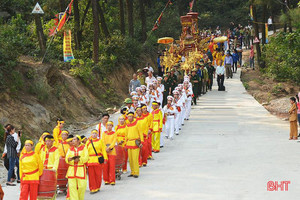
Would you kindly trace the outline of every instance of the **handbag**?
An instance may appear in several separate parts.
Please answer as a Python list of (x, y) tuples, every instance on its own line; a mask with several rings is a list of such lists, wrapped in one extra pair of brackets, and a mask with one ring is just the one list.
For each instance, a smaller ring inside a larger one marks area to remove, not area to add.
[(141, 143), (141, 140), (140, 139), (136, 139), (135, 142), (136, 146), (139, 147)]
[[(98, 161), (101, 165), (102, 164), (104, 163), (104, 159), (103, 156), (99, 156), (101, 157), (98, 157)], [(97, 152), (94, 146), (92, 139), (91, 138), (91, 143), (96, 155), (97, 156), (98, 156)]]

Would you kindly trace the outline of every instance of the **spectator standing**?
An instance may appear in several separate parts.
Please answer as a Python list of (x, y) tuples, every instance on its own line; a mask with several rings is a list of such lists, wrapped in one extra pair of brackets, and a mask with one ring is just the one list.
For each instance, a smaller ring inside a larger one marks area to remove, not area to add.
[(243, 52), (242, 48), (238, 43), (236, 49), (237, 50), (239, 57), (239, 65), (242, 66), (242, 52)]
[(148, 77), (146, 77), (145, 82), (147, 86), (147, 88), (149, 88), (149, 84), (152, 84), (156, 79), (153, 75), (153, 69), (151, 70), (150, 68), (148, 72)]
[(129, 87), (129, 93), (132, 93), (130, 92), (135, 91), (136, 88), (141, 86), (141, 84), (139, 80), (137, 79), (137, 75), (135, 74), (133, 74), (133, 78), (130, 82)]
[(234, 49), (234, 53), (232, 55), (233, 60), (233, 64), (232, 69), (233, 73), (236, 73), (237, 71), (237, 62), (239, 61), (239, 57), (238, 53), (236, 49)]
[(158, 53), (157, 62), (158, 72), (158, 76), (162, 77), (163, 75), (163, 68), (162, 68), (160, 60), (162, 59), (160, 59), (161, 55), (159, 54)]
[(251, 45), (250, 56), (249, 54), (250, 64), (250, 69), (252, 66), (253, 71), (255, 69), (254, 60), (254, 49), (253, 45)]
[(145, 85), (145, 77), (142, 70), (140, 69), (138, 69), (137, 72), (138, 76), (137, 74), (137, 79), (139, 80), (141, 85)]
[(224, 78), (225, 70), (224, 66), (223, 66), (221, 61), (219, 61), (219, 63), (216, 69), (217, 79), (218, 87), (218, 91), (223, 91), (225, 90), (224, 83)]
[[(233, 76), (232, 71), (231, 67), (232, 69), (233, 64), (233, 60), (232, 56), (231, 56), (229, 51), (227, 51), (226, 54), (226, 56), (224, 60), (224, 64), (223, 66), (225, 67), (226, 71), (226, 76), (228, 80), (229, 76), (231, 79)], [(221, 64), (222, 63), (218, 64), (221, 65)]]
[(291, 97), (290, 99), (291, 107), (289, 110), (289, 115), (290, 115), (289, 119), (290, 123), (290, 135), (289, 139), (292, 140), (297, 140), (298, 136), (298, 132), (297, 117), (297, 110), (296, 99), (295, 97)]
[[(297, 107), (297, 112), (299, 127), (300, 125), (300, 99), (299, 101), (300, 97), (300, 91), (297, 96), (296, 94), (297, 101), (297, 105), (296, 103)], [(300, 132), (299, 135), (298, 137), (300, 137)]]
[[(18, 145), (20, 142), (20, 137), (18, 134), (16, 142), (13, 136), (14, 132), (15, 134), (15, 130), (14, 126), (11, 125), (8, 129), (7, 131), (9, 134), (6, 139), (7, 157), (9, 161), (9, 168), (7, 181), (6, 185), (11, 186), (15, 186), (17, 185), (12, 182), (11, 183), (11, 178), (14, 171), (14, 168), (16, 164), (17, 160), (17, 151), (16, 149)], [(18, 172), (17, 170), (17, 175), (19, 176), (19, 170)], [(18, 181), (19, 179), (19, 177), (18, 176)]]
[(273, 23), (272, 17), (271, 15), (268, 19), (268, 30), (271, 30)]

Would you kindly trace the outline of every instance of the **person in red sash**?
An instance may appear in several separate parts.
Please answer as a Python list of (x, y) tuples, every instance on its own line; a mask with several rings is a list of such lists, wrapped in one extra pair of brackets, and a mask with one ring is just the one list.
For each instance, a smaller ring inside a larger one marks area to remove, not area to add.
[(125, 156), (125, 162), (122, 169), (123, 171), (123, 173), (127, 173), (127, 168), (128, 156), (128, 152), (126, 148), (125, 147), (125, 143), (126, 127), (126, 120), (124, 115), (121, 115), (119, 118), (119, 124), (115, 127), (115, 131), (117, 135), (117, 139), (118, 145), (122, 146)]
[(19, 165), (21, 181), (21, 191), (19, 200), (28, 200), (28, 196), (30, 196), (30, 200), (35, 200), (37, 199), (38, 191), (39, 177), (42, 175), (43, 171), (43, 164), (38, 154), (32, 151), (33, 147), (33, 143), (30, 139), (25, 141), (25, 146), (20, 156), (20, 160)]
[(153, 118), (152, 114), (149, 113), (147, 109), (147, 106), (144, 104), (141, 105), (142, 108), (143, 116), (146, 120), (147, 118), (148, 134), (147, 140), (146, 138), (145, 141), (147, 141), (147, 145), (148, 151), (147, 150), (148, 155), (147, 157), (148, 159), (152, 159), (152, 134), (153, 122)]
[(98, 138), (102, 139), (102, 136), (103, 134), (106, 130), (106, 125), (110, 117), (109, 114), (105, 113), (102, 115), (102, 119), (100, 123), (96, 126), (96, 130), (98, 130)]
[(90, 139), (87, 142), (86, 146), (88, 150), (89, 155), (89, 159), (87, 164), (88, 168), (89, 180), (89, 185), (90, 193), (92, 194), (97, 192), (100, 191), (102, 179), (103, 166), (104, 164), (103, 163), (99, 163), (99, 159), (98, 158), (102, 156), (106, 163), (108, 159), (106, 151), (106, 147), (101, 139), (97, 138), (98, 134), (98, 131), (94, 129), (95, 130), (92, 130)]
[(107, 131), (104, 132), (103, 137), (104, 144), (106, 145), (106, 151), (108, 155), (108, 162), (104, 165), (103, 178), (106, 185), (110, 184), (111, 185), (115, 185), (115, 166), (116, 152), (115, 148), (114, 148), (117, 141), (117, 133), (116, 135), (114, 131), (112, 131), (113, 126), (113, 122), (112, 121), (108, 121), (110, 122), (107, 122)]

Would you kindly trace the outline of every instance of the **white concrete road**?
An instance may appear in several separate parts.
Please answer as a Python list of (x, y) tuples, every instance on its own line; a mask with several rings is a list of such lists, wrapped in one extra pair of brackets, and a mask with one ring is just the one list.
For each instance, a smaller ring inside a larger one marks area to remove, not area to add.
[[(201, 98), (197, 106), (193, 107), (191, 119), (187, 122), (180, 134), (174, 141), (167, 141), (160, 154), (154, 154), (155, 160), (151, 161), (147, 167), (141, 169), (140, 177), (136, 179), (127, 177), (127, 174), (123, 176), (121, 181), (117, 181), (116, 186), (103, 186), (100, 193), (90, 195), (87, 189), (85, 199), (92, 200), (104, 199), (115, 200), (125, 199), (132, 200), (142, 199), (147, 200), (180, 200), (184, 199), (219, 200), (294, 200), (300, 197), (300, 161), (299, 157), (300, 145), (297, 141), (289, 141), (289, 124), (271, 115), (251, 96), (245, 90), (239, 78), (240, 74), (235, 74), (233, 79), (225, 80), (227, 92), (218, 92), (215, 85), (213, 90)], [(267, 191), (267, 181), (290, 181), (288, 191)], [(5, 199), (18, 199), (18, 189), (4, 187)], [(56, 199), (65, 199), (62, 195)]]

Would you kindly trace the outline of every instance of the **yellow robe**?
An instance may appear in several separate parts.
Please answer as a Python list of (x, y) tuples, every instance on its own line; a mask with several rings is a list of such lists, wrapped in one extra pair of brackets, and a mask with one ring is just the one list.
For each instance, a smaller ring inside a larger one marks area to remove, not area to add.
[(144, 143), (144, 139), (142, 131), (140, 125), (137, 120), (135, 120), (131, 123), (128, 123), (126, 126), (126, 134), (125, 139), (126, 147), (128, 150), (128, 155), (131, 171), (131, 175), (139, 175), (139, 154), (140, 150), (138, 146), (136, 146), (135, 141), (135, 140), (140, 139), (142, 143), (143, 141)]
[(53, 135), (55, 142), (54, 146), (55, 144), (55, 146), (62, 140), (61, 133), (63, 131), (61, 131), (59, 126), (57, 125), (53, 130)]
[(68, 150), (70, 147), (67, 141), (64, 141), (62, 139), (58, 145), (58, 148), (60, 157), (65, 158), (66, 154), (67, 154)]
[[(69, 163), (69, 166), (66, 177), (68, 178), (68, 183), (70, 195), (70, 199), (73, 200), (84, 200), (85, 191), (87, 186), (86, 166), (89, 159), (89, 154), (87, 149), (85, 145), (81, 144), (78, 148), (74, 147), (71, 147), (68, 151), (65, 160), (68, 165)], [(76, 164), (74, 160), (70, 161), (67, 159), (75, 156), (80, 156), (79, 160)]]
[(22, 183), (39, 183), (39, 177), (42, 175), (43, 171), (43, 164), (38, 154), (32, 151), (28, 152), (26, 150), (22, 151), (22, 152), (20, 156), (19, 167), (19, 171)]
[(160, 109), (157, 109), (152, 111), (153, 120), (153, 124), (152, 131), (155, 132), (161, 132), (163, 125), (163, 118), (162, 113)]
[(117, 141), (117, 134), (113, 131), (110, 132), (106, 131), (105, 131), (103, 135), (103, 141), (105, 145), (106, 146), (110, 148), (111, 149), (113, 150), (107, 154), (109, 155), (116, 155), (116, 151), (115, 148), (114, 148)]
[(52, 169), (57, 170), (58, 168), (60, 155), (59, 157), (59, 149), (58, 151), (57, 147), (53, 146), (48, 150), (47, 146), (44, 146), (41, 151), (40, 153), (40, 157), (44, 167), (44, 169)]
[[(86, 145), (88, 152), (89, 156), (88, 163), (87, 165), (90, 166), (95, 165), (99, 165), (98, 158), (99, 157), (104, 156), (102, 157), (106, 160), (108, 159), (106, 151), (106, 148), (102, 139), (93, 139), (89, 139)], [(93, 141), (93, 144), (97, 153), (98, 156), (97, 157), (93, 147), (91, 143), (91, 140)]]
[(122, 140), (123, 142), (121, 146), (124, 147), (125, 145), (125, 141), (126, 129), (126, 125), (124, 124), (123, 126), (119, 125), (118, 124), (115, 128), (115, 130), (117, 137), (117, 141), (119, 144)]

